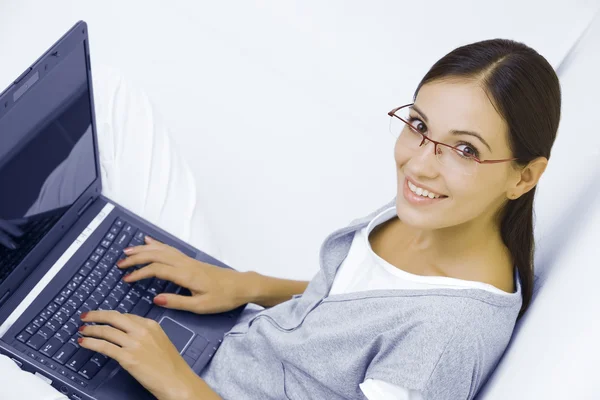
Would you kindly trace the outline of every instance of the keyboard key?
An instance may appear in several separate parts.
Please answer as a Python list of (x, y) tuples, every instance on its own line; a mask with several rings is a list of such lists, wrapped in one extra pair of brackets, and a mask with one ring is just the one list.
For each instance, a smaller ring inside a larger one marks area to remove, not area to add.
[(27, 345), (36, 350), (39, 350), (41, 346), (45, 343), (47, 339), (43, 337), (43, 336), (39, 334), (34, 334), (26, 343)]
[(57, 320), (58, 321), (60, 325), (64, 325), (68, 320), (69, 317), (71, 317), (64, 312), (62, 307), (54, 316), (53, 318)]
[(132, 309), (136, 305), (129, 301), (128, 301), (123, 301), (118, 305), (117, 310), (122, 313), (129, 313)]
[(53, 317), (53, 318), (46, 322), (45, 327), (47, 327), (50, 331), (54, 332), (58, 331), (58, 330), (63, 323)]
[(117, 258), (118, 255), (114, 253), (108, 252), (107, 252), (102, 259), (101, 262), (104, 262), (110, 265), (114, 264), (116, 262)]
[(121, 228), (123, 227), (125, 223), (123, 219), (119, 218), (117, 218), (114, 223), (114, 225), (119, 227)]
[(104, 297), (108, 296), (112, 289), (112, 287), (111, 287), (105, 283), (102, 283), (98, 286), (97, 291), (98, 291), (104, 295)]
[(70, 320), (61, 328), (63, 329), (69, 333), (69, 335), (74, 335), (78, 330), (79, 324), (78, 324), (72, 319)]
[(133, 310), (129, 313), (143, 317), (149, 312), (152, 307), (152, 303), (149, 303), (143, 299), (132, 309)]
[(115, 242), (115, 245), (120, 247), (122, 248), (126, 247), (129, 242), (130, 238), (131, 240), (131, 235), (125, 232), (122, 232), (119, 236)]
[(47, 341), (49, 339), (54, 335), (55, 331), (53, 331), (49, 328), (47, 326), (43, 326), (45, 327), (41, 327), (38, 331), (37, 334), (39, 334), (46, 338)]
[(100, 353), (95, 353), (92, 357), (90, 361), (91, 361), (97, 364), (101, 367), (105, 365), (108, 361), (109, 359), (110, 358)]
[(141, 292), (145, 292), (151, 284), (152, 278), (145, 278), (147, 279), (138, 280), (134, 286), (137, 290)]
[(88, 296), (92, 293), (95, 288), (95, 286), (91, 283), (91, 279), (89, 278), (81, 284), (79, 288), (80, 289), (84, 291)]
[(75, 312), (77, 308), (69, 304), (69, 302), (68, 302), (59, 310), (62, 312), (66, 315), (70, 317)]
[(70, 359), (73, 354), (77, 351), (77, 347), (76, 347), (69, 343), (66, 343), (58, 350), (52, 358), (56, 361), (62, 365), (64, 365), (67, 360)]
[(102, 246), (108, 249), (111, 245), (111, 242), (105, 239), (103, 241), (102, 239), (101, 246)]
[(104, 239), (110, 241), (111, 243), (115, 239), (116, 235), (112, 233), (108, 232), (110, 233), (107, 233)]
[(119, 303), (119, 300), (111, 296), (108, 296), (103, 303), (104, 305), (105, 303), (108, 307), (108, 309), (112, 310), (116, 308)]
[(53, 314), (54, 313), (47, 308), (40, 313), (38, 317), (44, 320), (48, 320)]
[(116, 226), (112, 226), (110, 229), (110, 232), (115, 235), (118, 235), (120, 231), (120, 228)]
[(117, 299), (119, 301), (120, 301), (124, 298), (125, 294), (125, 292), (115, 287), (111, 292), (110, 295)]
[(101, 304), (106, 296), (104, 293), (97, 289), (90, 295), (90, 299), (94, 300), (95, 301), (99, 304)]
[(83, 367), (92, 356), (95, 352), (88, 349), (80, 348), (69, 360), (66, 365), (66, 367), (76, 372)]
[(62, 305), (67, 299), (68, 298), (61, 294), (62, 295), (58, 295), (54, 300), (55, 303), (59, 305)]
[(130, 311), (123, 307), (123, 303), (119, 304), (115, 310), (120, 313), (123, 314), (128, 313)]
[(90, 298), (83, 304), (83, 306), (79, 309), (81, 309), (85, 308), (87, 312), (88, 311), (95, 310), (98, 306), (100, 303), (95, 300), (96, 299)]
[(84, 278), (82, 275), (78, 274), (69, 282), (68, 286), (67, 284), (67, 289), (72, 290), (70, 291), (75, 291)]
[(158, 287), (160, 292), (164, 291), (168, 283), (166, 280), (160, 279), (156, 278), (158, 279), (155, 279), (155, 283)]
[(89, 380), (91, 380), (97, 373), (101, 368), (101, 366), (91, 360), (89, 360), (79, 371), (78, 373), (82, 376)]
[(26, 343), (32, 335), (26, 331), (22, 331), (17, 337), (16, 339), (23, 343)]
[(61, 343), (66, 343), (69, 339), (71, 335), (71, 334), (64, 329), (59, 329), (54, 336), (54, 338), (58, 339)]
[(88, 297), (89, 296), (89, 292), (86, 291), (87, 287), (85, 288), (81, 287), (74, 293), (72, 298), (76, 298), (80, 301), (84, 302)]
[(53, 313), (57, 311), (59, 306), (54, 303), (50, 303), (47, 307), (47, 309), (51, 311)]
[(37, 316), (35, 320), (34, 318), (33, 324), (34, 324), (41, 327), (43, 324), (44, 326), (45, 320), (42, 318), (38, 317)]
[(103, 256), (105, 254), (106, 250), (106, 249), (101, 246), (100, 246), (95, 249), (94, 253), (100, 256)]
[(122, 253), (123, 255), (122, 250), (120, 247), (114, 245), (109, 248), (108, 253), (114, 254), (117, 257), (119, 257)]
[(83, 302), (82, 301), (80, 298), (73, 296), (65, 303), (65, 304), (74, 309), (76, 309), (80, 307)]
[(26, 328), (26, 332), (27, 332), (32, 335), (36, 333), (36, 332), (39, 328), (40, 327), (32, 322)]
[(130, 224), (126, 224), (122, 231), (130, 235), (131, 236), (133, 236), (137, 229), (137, 228)]
[(98, 262), (100, 260), (101, 256), (95, 253), (90, 256), (90, 260), (95, 261), (93, 262)]
[(112, 271), (108, 273), (103, 280), (102, 284), (108, 285), (107, 286), (111, 289), (115, 287), (119, 280), (119, 279)]
[(143, 243), (144, 243), (145, 238), (146, 234), (142, 231), (140, 229), (135, 235), (135, 239)]
[(84, 266), (80, 268), (79, 273), (85, 277), (87, 277), (91, 272), (93, 268), (93, 267), (88, 266), (84, 265)]
[(52, 357), (58, 350), (63, 344), (58, 338), (54, 337), (53, 337), (41, 348), (41, 353), (49, 357)]

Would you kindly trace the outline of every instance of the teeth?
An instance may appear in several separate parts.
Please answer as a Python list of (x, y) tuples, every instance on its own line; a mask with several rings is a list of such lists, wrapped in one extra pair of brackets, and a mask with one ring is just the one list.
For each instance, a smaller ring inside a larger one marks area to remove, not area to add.
[(409, 181), (408, 184), (409, 187), (412, 192), (417, 194), (421, 196), (428, 197), (432, 199), (437, 198), (441, 197), (440, 196), (421, 188), (416, 186)]

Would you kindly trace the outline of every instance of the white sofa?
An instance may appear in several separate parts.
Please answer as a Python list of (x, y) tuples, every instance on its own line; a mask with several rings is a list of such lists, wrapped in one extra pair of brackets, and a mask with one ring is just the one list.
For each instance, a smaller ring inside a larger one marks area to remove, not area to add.
[[(597, 187), (600, 182), (600, 142), (598, 113), (600, 24), (598, 1), (523, 2), (515, 0), (487, 6), (475, 1), (433, 2), (427, 5), (398, 3), (326, 2), (299, 5), (277, 2), (240, 2), (236, 8), (181, 1), (167, 7), (156, 1), (104, 1), (102, 5), (60, 0), (47, 4), (24, 0), (0, 7), (0, 49), (11, 56), (0, 65), (0, 86), (4, 86), (79, 18), (89, 22), (95, 79), (97, 66), (105, 63), (118, 68), (136, 86), (149, 94), (135, 104), (141, 114), (157, 110), (161, 121), (139, 131), (158, 141), (171, 150), (157, 153), (144, 146), (136, 156), (151, 157), (153, 166), (178, 169), (178, 184), (167, 187), (168, 176), (142, 170), (143, 182), (157, 184), (138, 187), (147, 197), (129, 189), (119, 167), (119, 154), (102, 153), (107, 192), (125, 205), (239, 270), (253, 269), (261, 273), (293, 279), (310, 279), (317, 270), (320, 241), (332, 230), (388, 201), (395, 193), (392, 151), (393, 139), (387, 132), (385, 112), (409, 98), (416, 83), (433, 61), (457, 45), (489, 37), (507, 37), (523, 41), (544, 54), (559, 73), (563, 91), (563, 117), (549, 166), (538, 188), (536, 229), (538, 286), (530, 311), (519, 324), (503, 359), (478, 398), (483, 400), (510, 399), (592, 399), (600, 396), (595, 377), (598, 324), (594, 321), (596, 266), (600, 216)], [(143, 199), (164, 199), (167, 206), (161, 209)], [(99, 110), (110, 121), (111, 109)], [(194, 218), (179, 219), (174, 210)], [(364, 188), (364, 196), (355, 196), (356, 188)], [(407, 14), (428, 18), (403, 18)], [(29, 13), (34, 4), (39, 13)]]

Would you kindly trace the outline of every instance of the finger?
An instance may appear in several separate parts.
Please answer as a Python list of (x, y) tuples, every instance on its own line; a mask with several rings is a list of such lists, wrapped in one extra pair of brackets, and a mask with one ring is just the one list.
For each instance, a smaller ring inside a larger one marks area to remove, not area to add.
[(200, 299), (196, 297), (188, 296), (177, 295), (168, 293), (162, 293), (154, 297), (154, 304), (166, 308), (174, 309), (183, 310), (189, 311), (193, 309), (197, 309), (197, 306)]
[(11, 235), (15, 237), (19, 237), (23, 235), (24, 233), (19, 227), (14, 224), (4, 220), (0, 220), (0, 229), (3, 230)]
[(129, 256), (124, 259), (119, 261), (116, 265), (120, 268), (127, 268), (133, 266), (147, 264), (155, 262), (166, 264), (170, 264), (174, 263), (173, 254), (163, 249), (149, 249), (146, 251), (142, 251), (136, 254)]
[(117, 345), (121, 347), (131, 346), (133, 343), (132, 339), (124, 332), (113, 327), (108, 325), (84, 325), (79, 328), (79, 333), (88, 337), (92, 337), (105, 340), (109, 342)]
[(161, 279), (170, 281), (184, 287), (188, 287), (192, 276), (188, 269), (182, 268), (175, 268), (169, 265), (158, 263), (153, 263), (146, 266), (127, 275), (122, 279), (128, 282), (135, 282), (143, 279), (155, 277)]
[(146, 235), (144, 238), (146, 243), (149, 244), (156, 244), (163, 245), (165, 244), (151, 237)]
[(5, 234), (0, 230), (0, 244), (8, 248), (13, 250), (17, 249), (17, 247), (16, 243), (11, 240), (10, 237)]
[(97, 311), (91, 311), (81, 314), (80, 319), (85, 322), (92, 322), (108, 324), (126, 333), (131, 333), (139, 331), (136, 322), (127, 315), (114, 310), (104, 311), (106, 310), (99, 310)]
[(117, 362), (121, 363), (122, 357), (124, 350), (118, 346), (104, 340), (94, 338), (86, 337), (84, 338), (78, 338), (78, 342), (81, 347), (86, 348), (93, 351), (98, 352), (116, 360)]
[(154, 249), (154, 247), (149, 245), (136, 245), (138, 246), (133, 246), (123, 249), (123, 252), (128, 256), (130, 256), (144, 252)]

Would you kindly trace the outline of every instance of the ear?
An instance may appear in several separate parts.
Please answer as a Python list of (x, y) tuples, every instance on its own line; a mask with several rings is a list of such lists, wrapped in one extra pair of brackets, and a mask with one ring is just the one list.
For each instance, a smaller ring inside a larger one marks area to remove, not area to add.
[(507, 191), (507, 197), (512, 200), (518, 198), (535, 187), (547, 167), (548, 161), (546, 157), (538, 157), (530, 162), (528, 165), (521, 169), (515, 171), (516, 173), (514, 183)]

